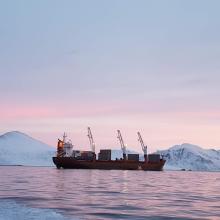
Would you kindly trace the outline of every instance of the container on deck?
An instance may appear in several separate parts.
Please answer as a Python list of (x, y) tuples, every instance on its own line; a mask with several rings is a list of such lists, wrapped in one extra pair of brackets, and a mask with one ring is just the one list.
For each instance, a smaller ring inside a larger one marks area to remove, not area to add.
[(151, 162), (159, 162), (160, 160), (160, 154), (149, 154), (148, 157), (148, 161)]
[(111, 160), (111, 150), (107, 149), (101, 149), (99, 154), (98, 155), (98, 160)]
[(139, 154), (128, 154), (128, 160), (139, 161)]
[(94, 152), (90, 151), (80, 151), (80, 155), (77, 156), (76, 159), (81, 160), (93, 160), (94, 156)]

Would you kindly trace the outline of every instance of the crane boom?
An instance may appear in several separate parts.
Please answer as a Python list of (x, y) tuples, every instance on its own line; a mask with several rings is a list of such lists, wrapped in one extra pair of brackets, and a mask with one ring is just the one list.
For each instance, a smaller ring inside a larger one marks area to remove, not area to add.
[(90, 127), (88, 127), (88, 136), (90, 144), (90, 145), (92, 152), (96, 153), (95, 152), (95, 142), (94, 142), (92, 133)]
[(144, 153), (144, 156), (146, 162), (147, 160), (147, 145), (145, 145), (141, 136), (140, 132), (137, 132), (138, 136), (138, 141), (140, 142), (142, 149)]
[(123, 140), (120, 130), (117, 130), (118, 136), (117, 136), (120, 142), (121, 147), (123, 154), (123, 159), (126, 160), (126, 147)]

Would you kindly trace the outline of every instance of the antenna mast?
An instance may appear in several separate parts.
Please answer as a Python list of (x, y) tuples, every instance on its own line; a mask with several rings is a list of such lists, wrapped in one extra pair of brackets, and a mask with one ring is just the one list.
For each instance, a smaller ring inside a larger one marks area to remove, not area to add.
[(138, 136), (138, 141), (140, 142), (142, 149), (144, 153), (144, 157), (146, 163), (147, 161), (147, 145), (145, 145), (141, 136), (140, 132), (137, 132)]
[(90, 144), (90, 145), (92, 152), (96, 153), (95, 152), (95, 143), (93, 139), (92, 133), (90, 127), (88, 127), (88, 136)]
[(64, 132), (63, 137), (63, 143), (67, 143), (66, 142), (67, 135), (66, 132)]
[(120, 130), (117, 130), (118, 135), (117, 138), (119, 139), (121, 147), (123, 154), (123, 159), (126, 160), (126, 147), (123, 140)]

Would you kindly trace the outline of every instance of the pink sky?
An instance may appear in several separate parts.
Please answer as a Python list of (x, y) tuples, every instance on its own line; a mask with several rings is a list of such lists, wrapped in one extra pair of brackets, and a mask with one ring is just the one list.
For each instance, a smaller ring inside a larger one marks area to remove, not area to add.
[[(141, 149), (137, 139), (137, 131), (141, 132), (144, 140), (149, 146), (149, 150), (153, 151), (157, 149), (163, 149), (176, 144), (187, 143), (196, 144), (206, 148), (213, 148), (220, 149), (220, 145), (219, 134), (220, 126), (218, 122), (220, 116), (218, 111), (190, 111), (164, 111), (141, 111), (135, 107), (128, 109), (127, 103), (119, 105), (115, 108), (111, 108), (112, 104), (108, 105), (100, 106), (96, 103), (94, 107), (90, 104), (86, 105), (78, 105), (77, 111), (72, 105), (63, 106), (59, 106), (52, 108), (32, 106), (32, 107), (25, 106), (13, 108), (5, 109), (0, 109), (1, 121), (0, 129), (4, 132), (12, 130), (18, 130), (26, 133), (51, 145), (55, 146), (57, 138), (61, 136), (64, 131), (68, 133), (69, 139), (70, 137), (77, 148), (89, 148), (89, 143), (87, 137), (87, 131), (86, 129), (89, 125), (92, 129), (97, 146), (97, 149), (104, 147), (116, 148), (120, 146), (116, 136), (116, 130), (120, 129), (124, 138), (125, 143), (131, 148), (137, 151)], [(88, 114), (88, 109), (90, 109)]]
[(66, 131), (77, 147), (88, 147), (86, 126), (91, 126), (98, 147), (120, 147), (116, 136), (116, 130), (120, 129), (127, 145), (136, 150), (140, 150), (136, 132), (140, 131), (145, 141), (149, 146), (151, 150), (161, 149), (186, 142), (199, 145), (203, 147), (220, 149), (220, 86), (220, 61), (220, 1), (143, 1), (95, 1), (76, 1), (18, 1), (3, 1), (0, 10), (0, 74), (1, 78), (0, 95), (0, 133), (16, 130), (26, 133), (51, 145), (56, 145), (56, 140)]

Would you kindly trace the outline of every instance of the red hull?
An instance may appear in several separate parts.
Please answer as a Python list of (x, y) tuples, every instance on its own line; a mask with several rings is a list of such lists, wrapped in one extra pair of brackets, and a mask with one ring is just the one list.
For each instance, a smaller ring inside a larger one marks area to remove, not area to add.
[(108, 161), (94, 160), (96, 161), (77, 160), (73, 158), (69, 157), (53, 157), (53, 161), (57, 168), (72, 169), (93, 169), (114, 170), (145, 170), (160, 171), (162, 170), (165, 163), (165, 160), (161, 160), (157, 162), (150, 162), (134, 161), (122, 160)]

